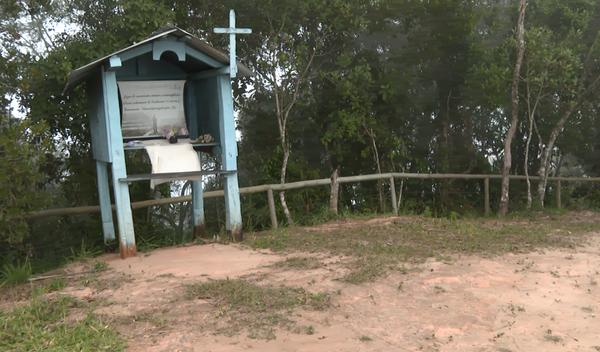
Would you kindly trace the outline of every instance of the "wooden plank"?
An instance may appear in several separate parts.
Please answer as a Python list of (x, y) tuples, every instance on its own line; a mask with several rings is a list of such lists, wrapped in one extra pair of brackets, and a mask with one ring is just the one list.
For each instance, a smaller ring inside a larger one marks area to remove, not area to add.
[(278, 223), (276, 213), (275, 205), (274, 200), (273, 191), (270, 187), (267, 191), (269, 209), (272, 226), (272, 227), (276, 231), (278, 227)]
[(97, 173), (97, 183), (99, 198), (104, 241), (105, 244), (115, 239), (116, 238), (112, 214), (112, 209), (111, 205), (107, 163), (103, 161), (98, 160), (96, 161)]
[(215, 69), (208, 70), (197, 73), (191, 74), (186, 78), (190, 81), (194, 81), (201, 80), (218, 76), (224, 75), (228, 75), (230, 73), (230, 69), (227, 65), (226, 67), (223, 67)]
[(122, 63), (121, 59), (118, 55), (114, 55), (109, 58), (108, 65), (106, 69), (108, 71), (115, 71), (122, 67)]
[(101, 75), (96, 74), (91, 77), (87, 84), (87, 95), (89, 108), (88, 115), (90, 121), (91, 143), (94, 160), (101, 160), (107, 162), (112, 162), (112, 155), (110, 152), (110, 138), (108, 134), (108, 123), (103, 98), (102, 80)]
[(392, 207), (395, 215), (398, 215), (398, 207), (396, 194), (394, 177), (390, 177), (389, 181), (390, 183), (391, 198), (392, 202)]
[(185, 85), (184, 90), (184, 110), (186, 122), (190, 140), (194, 140), (198, 139), (199, 135), (199, 122), (196, 98), (197, 100), (196, 83), (187, 81)]
[[(393, 177), (400, 178), (427, 179), (483, 179), (487, 178), (492, 179), (501, 179), (503, 175), (485, 174), (430, 174), (408, 173), (392, 173)], [(548, 181), (557, 181), (582, 182), (600, 182), (600, 177), (548, 177)], [(526, 180), (527, 176), (517, 175), (509, 175), (510, 180)], [(538, 181), (539, 177), (530, 177), (530, 181)], [(361, 179), (361, 176), (353, 176), (351, 177), (360, 179), (363, 181), (366, 179)], [(373, 177), (377, 175), (368, 175)], [(385, 173), (380, 175), (386, 175)], [(380, 178), (386, 178), (385, 176)]]
[(489, 178), (485, 178), (484, 181), (484, 198), (485, 196), (484, 203), (484, 215), (485, 217), (489, 217), (490, 211), (490, 205), (489, 186)]
[(146, 174), (142, 174), (128, 175), (127, 177), (119, 178), (119, 182), (131, 182), (136, 181), (157, 179), (166, 178), (177, 178), (183, 180), (192, 177), (207, 175), (214, 175), (221, 174), (225, 175), (238, 173), (236, 170), (215, 170), (213, 171), (198, 171), (184, 172), (164, 173)]
[(152, 43), (148, 43), (148, 44), (133, 48), (127, 51), (120, 54), (118, 55), (120, 56), (122, 61), (126, 61), (144, 54), (151, 52), (153, 48), (153, 44)]
[[(221, 159), (223, 170), (237, 170), (237, 139), (235, 127), (231, 81), (229, 76), (222, 75), (217, 78), (217, 89), (219, 105), (219, 132), (222, 151)], [(243, 241), (242, 220), (240, 198), (237, 172), (225, 175), (224, 193), (226, 213), (226, 229), (235, 241)]]
[(183, 42), (177, 42), (164, 40), (162, 41), (156, 41), (151, 44), (153, 44), (152, 53), (152, 57), (154, 61), (159, 61), (163, 53), (167, 51), (175, 53), (177, 56), (179, 61), (183, 62), (186, 61), (186, 44)]
[(186, 46), (185, 51), (186, 49), (186, 54), (194, 58), (195, 59), (205, 63), (212, 67), (217, 68), (219, 68), (225, 66), (225, 65), (196, 50), (188, 46)]
[(200, 238), (206, 238), (205, 219), (204, 215), (203, 192), (203, 185), (202, 181), (192, 181), (192, 194), (193, 220), (194, 228), (193, 239)]
[[(107, 114), (108, 130), (113, 163), (111, 168), (113, 181), (127, 177), (126, 167), (122, 139), (118, 90), (116, 76), (116, 71), (105, 72), (102, 67), (102, 80), (104, 96), (105, 112)], [(113, 189), (116, 207), (116, 211), (120, 245), (120, 252), (123, 259), (137, 255), (130, 198), (128, 184), (124, 182), (113, 182)]]
[[(283, 184), (264, 185), (239, 188), (239, 194), (249, 194), (263, 192), (267, 192), (269, 188), (275, 191), (297, 189), (308, 187), (327, 185), (331, 184), (331, 179), (326, 179), (312, 180)], [(27, 218), (38, 218), (100, 212), (100, 206), (83, 206), (85, 207), (63, 208), (43, 210), (28, 213)], [(192, 196), (177, 197), (149, 200), (131, 203), (131, 208), (136, 209), (169, 204), (175, 204), (183, 202), (188, 202), (192, 200)], [(549, 177), (549, 181), (592, 182), (600, 182), (600, 178), (579, 178), (557, 177)], [(501, 179), (501, 175), (462, 175), (464, 174), (455, 175), (435, 174), (445, 176), (463, 176), (453, 178), (476, 179)], [(404, 178), (419, 178), (423, 179), (428, 178), (426, 174), (396, 173), (392, 173), (393, 177)], [(203, 199), (224, 197), (224, 190), (203, 192)], [(513, 175), (510, 179), (526, 179), (526, 177)], [(377, 177), (383, 179), (385, 175), (391, 174), (376, 174)], [(488, 213), (489, 211), (489, 181), (487, 181), (488, 185)], [(349, 177), (341, 177), (337, 180), (346, 179)], [(111, 209), (115, 210), (114, 204)], [(435, 178), (440, 179), (437, 175)]]
[(556, 195), (557, 207), (559, 209), (561, 209), (561, 180), (558, 180), (557, 183), (557, 191)]
[[(198, 147), (215, 146), (219, 146), (219, 143), (191, 143), (192, 147)], [(145, 149), (145, 146), (139, 145), (135, 145), (135, 144), (131, 146), (125, 146), (124, 144), (124, 150), (136, 150)]]

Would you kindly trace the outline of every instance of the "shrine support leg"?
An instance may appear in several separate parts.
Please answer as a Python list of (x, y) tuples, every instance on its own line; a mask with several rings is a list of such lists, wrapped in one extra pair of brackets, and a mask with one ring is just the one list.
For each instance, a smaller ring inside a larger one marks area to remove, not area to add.
[(120, 254), (123, 259), (136, 256), (137, 252), (135, 239), (133, 222), (128, 183), (117, 181), (121, 178), (126, 178), (127, 176), (125, 169), (125, 159), (114, 160), (112, 166), (112, 171), (114, 194), (116, 208), (117, 222), (119, 231), (120, 247)]
[[(120, 113), (116, 75), (114, 69), (106, 71), (102, 66), (103, 90), (105, 106), (105, 112), (108, 116), (108, 132), (111, 140), (110, 145), (112, 160), (111, 170), (112, 174), (114, 196), (115, 202), (120, 244), (120, 254), (123, 259), (136, 256), (137, 254), (133, 222), (128, 183), (119, 180), (127, 177), (125, 158), (123, 147), (120, 119)], [(111, 64), (114, 61), (116, 66), (120, 66), (120, 60), (115, 60), (111, 60)]]
[(110, 191), (109, 187), (107, 163), (102, 161), (96, 161), (97, 171), (97, 178), (99, 199), (101, 211), (101, 218), (105, 245), (116, 238), (112, 214), (112, 210), (110, 198)]
[(204, 215), (203, 196), (203, 185), (202, 181), (192, 181), (192, 198), (193, 214), (194, 226), (193, 239), (202, 238), (206, 238), (206, 232)]
[(223, 170), (232, 171), (237, 171), (225, 176), (225, 185), (224, 190), (226, 213), (226, 223), (227, 231), (235, 241), (239, 242), (243, 241), (243, 236), (241, 210), (239, 188), (237, 170), (237, 146), (234, 115), (233, 110), (232, 89), (229, 75), (222, 75), (217, 77), (219, 98), (219, 122), (222, 151), (222, 162)]

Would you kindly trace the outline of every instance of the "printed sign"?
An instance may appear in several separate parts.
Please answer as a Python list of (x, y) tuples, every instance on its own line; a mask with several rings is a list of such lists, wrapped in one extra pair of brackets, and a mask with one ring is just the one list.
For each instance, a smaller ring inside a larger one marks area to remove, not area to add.
[(184, 111), (183, 96), (185, 81), (181, 80), (172, 80), (170, 81), (130, 81), (118, 82), (122, 104), (122, 133), (124, 138), (159, 137), (165, 135), (165, 127), (169, 126), (179, 131), (182, 127), (186, 127)]

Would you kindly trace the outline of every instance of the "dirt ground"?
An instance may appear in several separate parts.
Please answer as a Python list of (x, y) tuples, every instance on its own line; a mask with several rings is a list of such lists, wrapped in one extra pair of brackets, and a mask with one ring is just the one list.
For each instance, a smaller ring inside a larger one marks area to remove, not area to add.
[[(74, 295), (88, 301), (104, 299), (95, 313), (115, 317), (116, 325), (129, 339), (129, 352), (178, 351), (232, 351), (249, 350), (272, 351), (600, 351), (600, 287), (600, 234), (593, 232), (588, 245), (566, 250), (546, 250), (523, 254), (510, 254), (491, 258), (471, 257), (455, 258), (453, 262), (436, 261), (433, 257), (421, 264), (407, 265), (407, 273), (392, 272), (374, 282), (357, 285), (338, 280), (349, 270), (342, 257), (319, 257), (321, 268), (308, 270), (271, 265), (285, 259), (287, 254), (275, 254), (265, 250), (255, 251), (239, 245), (224, 245), (216, 244), (158, 249), (123, 261), (116, 255), (106, 255), (96, 259), (107, 261), (109, 269), (88, 285), (69, 285), (62, 293)], [(186, 299), (186, 285), (210, 280), (239, 277), (260, 278), (264, 284), (302, 287), (311, 292), (325, 292), (331, 295), (332, 307), (324, 311), (296, 309), (292, 317), (297, 326), (313, 326), (314, 334), (299, 334), (283, 329), (277, 330), (274, 340), (251, 339), (244, 331), (231, 337), (221, 333), (228, 323), (227, 315), (219, 313), (219, 304), (208, 299)], [(69, 271), (84, 270), (73, 265)]]

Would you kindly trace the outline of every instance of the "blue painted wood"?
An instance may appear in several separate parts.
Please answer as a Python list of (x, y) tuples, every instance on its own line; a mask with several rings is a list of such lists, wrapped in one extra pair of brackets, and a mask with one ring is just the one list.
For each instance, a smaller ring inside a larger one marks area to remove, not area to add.
[(219, 125), (220, 133), (222, 138), (221, 145), (223, 149), (223, 162), (231, 163), (227, 168), (224, 164), (223, 169), (228, 170), (232, 170), (236, 169), (236, 159), (238, 154), (233, 104), (231, 81), (229, 77), (225, 75), (217, 77), (217, 90), (219, 94)]
[[(192, 146), (195, 147), (212, 147), (217, 146), (220, 144), (216, 143), (192, 143)], [(145, 149), (145, 146), (139, 145), (135, 145), (135, 144), (132, 146), (125, 146), (124, 144), (124, 150), (128, 150)]]
[(90, 126), (92, 145), (92, 151), (94, 159), (106, 162), (112, 162), (112, 156), (109, 152), (109, 144), (110, 144), (107, 127), (108, 126), (107, 117), (104, 110), (102, 83), (100, 75), (99, 74), (90, 78), (87, 85), (88, 106), (89, 110), (88, 114), (90, 121)]
[(235, 78), (237, 74), (238, 69), (237, 65), (236, 52), (236, 34), (251, 34), (253, 30), (246, 28), (235, 28), (235, 10), (231, 9), (229, 15), (230, 28), (214, 28), (214, 33), (225, 33), (229, 34), (230, 40), (229, 44), (230, 54), (229, 52), (230, 60), (230, 77)]
[(230, 68), (228, 67), (223, 67), (221, 68), (204, 71), (198, 73), (192, 74), (187, 77), (187, 79), (191, 81), (207, 79), (210, 78), (225, 74), (229, 74), (230, 72)]
[[(217, 90), (219, 97), (219, 123), (221, 139), (222, 155), (222, 170), (237, 170), (237, 147), (231, 83), (230, 77), (226, 75), (217, 77)], [(242, 240), (242, 222), (240, 201), (238, 179), (238, 173), (225, 175), (225, 186), (224, 186), (226, 214), (226, 227), (229, 233), (233, 236), (235, 240)]]
[(207, 171), (200, 171), (182, 172), (164, 173), (142, 174), (138, 174), (130, 175), (125, 178), (120, 178), (119, 181), (122, 182), (126, 182), (157, 179), (167, 178), (171, 179), (188, 180), (192, 178), (200, 177), (204, 175), (218, 175), (220, 174), (225, 175), (238, 172), (235, 170), (209, 170)]
[(97, 174), (97, 182), (101, 212), (101, 216), (104, 239), (105, 244), (115, 239), (115, 232), (112, 214), (112, 210), (110, 196), (110, 190), (109, 186), (107, 162), (96, 160)]
[[(140, 56), (135, 59), (136, 69), (137, 70), (133, 71), (135, 76), (146, 76), (148, 72), (148, 65), (150, 65), (153, 61), (154, 60), (150, 61), (147, 57), (147, 55), (143, 55), (145, 56)], [(123, 74), (123, 76), (127, 73), (123, 70), (120, 70), (117, 77), (118, 77), (120, 81)]]
[(118, 228), (120, 244), (121, 257), (125, 258), (137, 255), (129, 192), (127, 183), (119, 182), (114, 181), (127, 176), (125, 160), (123, 147), (120, 117), (120, 112), (118, 100), (118, 92), (116, 74), (114, 71), (106, 71), (102, 67), (102, 84), (104, 96), (105, 111), (108, 117), (108, 131), (111, 142), (109, 146), (113, 161), (111, 166)]
[(190, 140), (195, 140), (199, 137), (200, 133), (199, 126), (199, 119), (196, 101), (196, 87), (195, 83), (191, 82), (186, 82), (184, 89), (184, 108), (187, 128), (190, 135)]
[(207, 78), (196, 82), (196, 89), (197, 109), (199, 121), (199, 131), (200, 135), (206, 134), (210, 134), (214, 137), (215, 143), (221, 144), (221, 135), (219, 121), (220, 116), (219, 111), (219, 96), (217, 90), (217, 77)]
[[(193, 217), (193, 221), (195, 229), (199, 232), (202, 237), (204, 237), (205, 233), (204, 206), (203, 205), (203, 181), (192, 181), (192, 195)], [(201, 157), (201, 153), (197, 153), (200, 160), (200, 163), (202, 163)]]
[(160, 60), (162, 54), (167, 51), (170, 51), (175, 53), (180, 61), (186, 61), (186, 46), (184, 42), (176, 42), (165, 40), (161, 41), (157, 41), (153, 43), (153, 49), (152, 53), (153, 57), (153, 60), (158, 61)]
[(203, 185), (202, 181), (192, 181), (192, 194), (193, 210), (194, 226), (198, 226), (198, 224), (204, 224), (204, 218), (203, 195)]
[(152, 53), (147, 53), (134, 59), (131, 59), (123, 62), (123, 67), (117, 71), (117, 77), (118, 81), (133, 80), (173, 80), (180, 79), (185, 80), (188, 74), (181, 68), (170, 62), (164, 60), (154, 61), (152, 57)]
[(116, 70), (122, 67), (122, 62), (120, 58), (121, 57), (114, 55), (116, 56), (111, 56), (109, 59), (107, 71), (111, 71)]
[(135, 58), (144, 54), (152, 52), (153, 48), (153, 43), (149, 43), (144, 45), (140, 46), (119, 54), (119, 56), (123, 62), (125, 62), (131, 59)]
[(122, 76), (118, 77), (118, 81), (135, 81), (146, 80), (150, 81), (155, 80), (153, 81), (164, 80), (186, 80), (187, 75), (182, 73), (180, 74), (171, 75), (161, 74), (150, 75), (146, 74), (145, 75), (127, 76)]
[(186, 46), (186, 54), (190, 56), (211, 66), (211, 67), (216, 68), (224, 67), (225, 65), (196, 50), (192, 48)]

